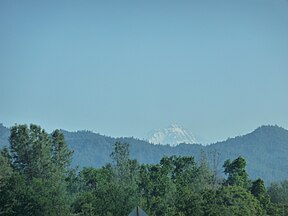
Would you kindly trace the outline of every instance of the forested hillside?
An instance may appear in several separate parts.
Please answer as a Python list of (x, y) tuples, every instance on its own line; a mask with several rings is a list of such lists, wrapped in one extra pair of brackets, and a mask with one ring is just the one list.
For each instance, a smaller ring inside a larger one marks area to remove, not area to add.
[[(130, 144), (130, 158), (137, 159), (138, 163), (157, 164), (163, 156), (192, 156), (199, 162), (201, 150), (205, 152), (208, 158), (210, 165), (215, 167), (219, 173), (223, 173), (222, 165), (227, 158), (235, 158), (239, 156), (245, 157), (248, 163), (247, 168), (248, 173), (251, 178), (262, 177), (266, 183), (288, 179), (288, 174), (286, 171), (288, 168), (288, 162), (287, 158), (288, 152), (288, 131), (278, 126), (262, 126), (251, 133), (224, 141), (206, 146), (191, 144), (181, 144), (175, 147), (159, 145), (153, 145), (145, 141), (133, 138), (113, 138), (87, 131), (70, 132), (66, 131), (62, 131), (69, 146), (74, 152), (74, 156), (72, 162), (72, 166), (87, 167), (99, 167), (111, 162), (110, 154), (114, 143), (117, 141)], [(0, 145), (8, 145), (9, 130), (3, 126), (0, 126)]]
[(215, 150), (221, 154), (222, 161), (228, 158), (234, 158), (240, 155), (246, 158), (248, 166), (247, 165), (247, 170), (250, 176), (254, 178), (259, 177), (263, 178), (267, 182), (283, 180), (288, 178), (288, 161), (287, 157), (288, 153), (288, 131), (280, 127), (276, 126), (262, 126), (257, 129), (251, 133), (221, 142), (207, 146), (207, 151)]
[[(236, 216), (240, 215), (251, 216), (280, 216), (288, 213), (288, 182), (275, 183), (267, 188), (262, 178), (250, 178), (246, 170), (247, 161), (244, 157), (228, 158), (223, 164), (225, 178), (221, 177), (214, 169), (209, 167), (207, 155), (202, 152), (198, 163), (193, 156), (163, 156), (157, 164), (141, 164), (136, 160), (130, 159), (130, 147), (128, 143), (115, 142), (112, 146), (112, 150), (108, 156), (112, 162), (98, 168), (84, 168), (75, 170), (70, 167), (70, 162), (73, 157), (73, 153), (66, 144), (63, 133), (57, 129), (49, 134), (39, 126), (31, 124), (30, 126), (24, 125), (18, 125), (11, 128), (9, 139), (9, 149), (5, 148), (0, 152), (0, 215), (9, 216), (19, 215), (42, 216), (54, 216), (58, 215), (73, 216), (120, 216), (127, 215), (137, 206), (141, 206), (149, 216), (182, 216), (186, 215), (193, 216)], [(212, 158), (217, 159), (217, 154)]]

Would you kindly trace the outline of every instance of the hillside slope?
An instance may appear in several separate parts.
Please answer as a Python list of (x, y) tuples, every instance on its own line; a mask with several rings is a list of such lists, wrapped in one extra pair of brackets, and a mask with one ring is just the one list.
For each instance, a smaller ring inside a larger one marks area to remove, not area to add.
[[(130, 143), (130, 152), (131, 158), (136, 159), (141, 163), (157, 163), (164, 156), (178, 155), (185, 156), (192, 155), (199, 161), (201, 151), (205, 151), (208, 156), (208, 161), (214, 160), (211, 156), (213, 152), (218, 152), (217, 163), (220, 173), (223, 164), (226, 159), (233, 159), (241, 155), (247, 159), (247, 170), (251, 178), (261, 177), (268, 183), (272, 181), (276, 181), (288, 179), (288, 131), (278, 126), (263, 126), (246, 135), (241, 136), (206, 146), (191, 144), (183, 144), (173, 147), (166, 145), (152, 145), (145, 141), (132, 138), (113, 138), (87, 131), (83, 131), (73, 132), (63, 131), (66, 140), (70, 148), (74, 151), (74, 155), (72, 165), (81, 167), (88, 166), (93, 166), (98, 167), (110, 162), (110, 155), (112, 151), (112, 145), (117, 141)], [(9, 130), (0, 124), (0, 148), (8, 144)]]
[(221, 153), (221, 159), (224, 161), (225, 158), (234, 158), (240, 155), (246, 158), (247, 164), (247, 170), (251, 177), (255, 178), (260, 177), (264, 179), (268, 182), (277, 180), (281, 180), (288, 179), (288, 156), (288, 131), (283, 128), (276, 126), (263, 126), (258, 128), (251, 133), (221, 142), (207, 146), (207, 151), (215, 150)]

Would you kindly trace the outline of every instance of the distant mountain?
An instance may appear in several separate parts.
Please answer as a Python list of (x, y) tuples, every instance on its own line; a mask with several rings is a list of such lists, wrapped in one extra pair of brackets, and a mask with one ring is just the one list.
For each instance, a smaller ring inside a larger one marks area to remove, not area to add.
[(166, 128), (162, 129), (153, 130), (148, 133), (146, 137), (146, 140), (151, 143), (156, 144), (161, 144), (175, 146), (182, 143), (190, 144), (194, 144), (198, 142), (197, 141), (193, 134), (187, 129), (175, 124), (172, 124)]
[(282, 127), (276, 126), (261, 126), (252, 132), (246, 135), (230, 139), (207, 146), (206, 150), (211, 152), (211, 151), (215, 150), (221, 154), (221, 159), (234, 158), (240, 155), (246, 158), (247, 164), (247, 171), (253, 178), (260, 177), (266, 180), (266, 182), (288, 179), (288, 156), (288, 131)]
[[(288, 131), (283, 128), (276, 126), (263, 126), (246, 135), (241, 136), (206, 146), (195, 144), (180, 144), (174, 147), (167, 145), (153, 145), (145, 141), (133, 138), (114, 138), (87, 131), (83, 131), (73, 132), (63, 131), (66, 140), (70, 148), (74, 151), (74, 155), (72, 165), (81, 167), (88, 166), (98, 167), (111, 162), (109, 155), (111, 154), (113, 145), (116, 141), (125, 142), (130, 144), (130, 154), (132, 159), (136, 159), (141, 163), (157, 163), (164, 155), (169, 156), (173, 155), (186, 156), (194, 156), (197, 162), (200, 158), (201, 152), (206, 152), (208, 161), (210, 165), (223, 174), (222, 166), (225, 160), (230, 159), (234, 159), (241, 155), (247, 160), (247, 169), (249, 176), (253, 179), (260, 177), (267, 183), (288, 179)], [(8, 144), (9, 130), (0, 123), (0, 148)]]

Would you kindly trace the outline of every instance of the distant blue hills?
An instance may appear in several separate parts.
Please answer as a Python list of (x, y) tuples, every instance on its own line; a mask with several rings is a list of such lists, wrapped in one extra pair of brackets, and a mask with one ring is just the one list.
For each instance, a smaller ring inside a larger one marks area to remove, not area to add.
[[(223, 173), (222, 165), (226, 159), (234, 159), (239, 156), (243, 156), (247, 162), (247, 170), (250, 178), (254, 179), (260, 177), (267, 183), (288, 179), (288, 130), (278, 126), (261, 126), (249, 134), (229, 139), (206, 146), (195, 144), (181, 144), (175, 147), (167, 145), (154, 145), (142, 140), (131, 138), (116, 138), (105, 136), (88, 131), (84, 131), (70, 132), (63, 130), (64, 135), (69, 147), (74, 151), (74, 155), (72, 163), (73, 166), (86, 167), (90, 166), (95, 167), (99, 167), (111, 162), (109, 155), (112, 153), (113, 144), (117, 141), (129, 143), (130, 147), (130, 153), (131, 159), (136, 159), (141, 163), (146, 163), (150, 164), (157, 163), (164, 156), (178, 155), (179, 156), (194, 156), (197, 162), (200, 160), (200, 155), (206, 155), (207, 160), (213, 170), (217, 171), (219, 174)], [(0, 124), (0, 147), (9, 146), (8, 138), (9, 136), (9, 129)]]

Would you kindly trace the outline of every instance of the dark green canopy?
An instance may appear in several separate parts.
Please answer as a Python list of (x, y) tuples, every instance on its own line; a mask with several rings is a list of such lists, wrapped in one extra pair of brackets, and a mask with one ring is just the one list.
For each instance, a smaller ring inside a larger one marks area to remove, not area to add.
[(133, 211), (127, 216), (149, 216), (139, 207), (134, 208)]

